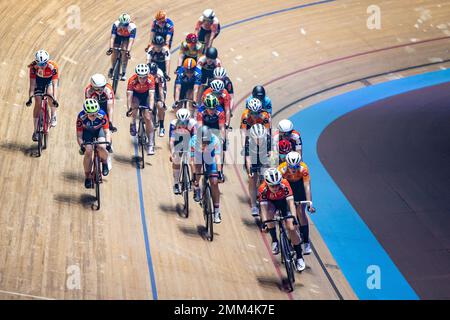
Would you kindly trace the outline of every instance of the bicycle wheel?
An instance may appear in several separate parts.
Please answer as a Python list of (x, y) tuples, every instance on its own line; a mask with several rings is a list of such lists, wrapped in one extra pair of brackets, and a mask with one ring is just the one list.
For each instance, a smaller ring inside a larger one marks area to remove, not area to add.
[(95, 156), (94, 165), (94, 180), (95, 184), (96, 194), (97, 205), (96, 210), (100, 210), (101, 202), (100, 192), (101, 176), (101, 171), (99, 158), (96, 154)]
[(203, 198), (204, 204), (203, 208), (204, 212), (206, 225), (206, 236), (208, 240), (212, 242), (214, 234), (213, 229), (213, 208), (211, 190), (208, 184), (206, 187), (204, 199)]
[(293, 258), (291, 252), (292, 251), (290, 247), (291, 247), (286, 236), (287, 235), (282, 234), (281, 236), (280, 234), (280, 240), (282, 259), (283, 259), (286, 270), (288, 282), (288, 284), (290, 291), (294, 290), (295, 277), (293, 265)]
[(113, 88), (114, 94), (116, 94), (119, 81), (121, 63), (120, 58), (119, 56), (116, 60), (113, 71)]
[(182, 190), (184, 201), (184, 217), (187, 218), (189, 217), (189, 197), (190, 179), (189, 168), (187, 164), (183, 164), (182, 179)]
[(37, 131), (38, 137), (38, 157), (41, 157), (43, 148), (43, 116), (41, 111), (38, 122), (38, 133)]
[(42, 102), (44, 105), (43, 110), (45, 110), (45, 112), (43, 114), (43, 119), (42, 124), (43, 130), (42, 128), (43, 136), (43, 141), (42, 148), (43, 150), (47, 149), (48, 131), (48, 125), (49, 127), (48, 118), (48, 105), (46, 100), (42, 100), (44, 101)]

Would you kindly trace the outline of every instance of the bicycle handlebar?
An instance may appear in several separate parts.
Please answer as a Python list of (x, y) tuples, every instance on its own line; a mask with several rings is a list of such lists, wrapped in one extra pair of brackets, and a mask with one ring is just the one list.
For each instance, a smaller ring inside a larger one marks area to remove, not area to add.
[(312, 207), (313, 206), (313, 202), (311, 201), (300, 201), (300, 204), (304, 204), (308, 205)]
[(54, 107), (58, 108), (59, 107), (59, 103), (57, 101), (53, 96), (46, 93), (42, 93), (38, 92), (40, 93), (35, 93), (34, 95), (30, 96), (28, 101), (27, 104), (27, 106), (29, 102), (31, 104), (32, 99), (36, 97), (47, 97), (51, 99), (53, 101)]
[(262, 223), (265, 223), (279, 222), (289, 219), (293, 219), (296, 217), (292, 215), (290, 215), (285, 217), (279, 216), (275, 216), (274, 219), (267, 220)]
[(109, 142), (104, 141), (106, 142), (93, 141), (95, 142), (84, 142), (80, 145), (83, 147), (87, 145), (93, 145), (91, 146), (102, 145), (106, 145), (110, 146), (112, 144)]
[[(129, 109), (131, 110), (127, 111), (126, 116), (129, 117), (130, 117), (133, 111), (133, 109)], [(148, 107), (146, 106), (140, 106), (136, 109), (140, 110), (138, 109), (145, 109)]]

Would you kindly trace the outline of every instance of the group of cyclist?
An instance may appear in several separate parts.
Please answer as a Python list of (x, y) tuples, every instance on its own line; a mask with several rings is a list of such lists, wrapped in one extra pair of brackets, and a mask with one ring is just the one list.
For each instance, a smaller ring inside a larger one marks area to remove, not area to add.
[[(173, 108), (176, 112), (176, 118), (170, 122), (169, 143), (174, 182), (173, 191), (176, 195), (181, 193), (179, 181), (181, 161), (184, 153), (188, 154), (194, 178), (194, 201), (202, 201), (199, 183), (201, 171), (205, 168), (210, 180), (214, 209), (214, 223), (221, 223), (219, 183), (224, 182), (223, 168), (224, 154), (227, 149), (227, 131), (230, 127), (234, 102), (234, 88), (212, 42), (220, 34), (220, 23), (213, 10), (207, 8), (198, 20), (193, 33), (189, 33), (181, 44), (174, 85), (174, 101)], [(297, 271), (305, 270), (304, 254), (310, 254), (309, 227), (305, 209), (301, 202), (310, 201), (306, 208), (313, 213), (310, 177), (308, 167), (303, 161), (301, 136), (290, 120), (282, 120), (272, 133), (272, 103), (263, 86), (257, 85), (246, 101), (246, 107), (240, 120), (241, 142), (244, 159), (244, 169), (247, 173), (252, 215), (264, 221), (272, 219), (277, 210), (283, 215), (294, 214), (298, 219), (286, 220), (286, 226), (297, 257)], [(131, 116), (130, 131), (131, 136), (136, 136), (136, 119), (138, 110), (142, 108), (149, 142), (146, 150), (149, 155), (155, 154), (154, 142), (155, 126), (159, 127), (159, 137), (165, 137), (165, 125), (167, 82), (171, 81), (170, 74), (171, 49), (175, 25), (164, 10), (157, 12), (151, 28), (150, 43), (146, 48), (147, 62), (136, 65), (135, 72), (128, 80), (127, 91), (127, 116)], [(85, 144), (94, 141), (109, 142), (98, 147), (98, 154), (102, 163), (102, 175), (107, 176), (111, 168), (110, 155), (113, 151), (111, 134), (118, 130), (113, 124), (115, 98), (113, 89), (104, 75), (94, 74), (84, 92), (85, 99), (83, 109), (78, 115), (76, 124), (77, 140), (80, 147), (80, 154), (84, 155), (85, 188), (93, 188), (92, 166), (93, 147)], [(51, 105), (51, 127), (56, 126), (57, 91), (59, 72), (56, 63), (51, 61), (47, 51), (41, 50), (36, 53), (35, 60), (30, 66), (30, 97), (37, 92), (45, 92), (55, 97)], [(106, 55), (111, 55), (113, 67), (119, 49), (125, 52), (122, 56), (121, 80), (125, 81), (127, 66), (136, 37), (137, 26), (125, 12), (112, 26), (110, 45)], [(274, 223), (263, 223), (263, 230), (271, 235), (273, 255), (280, 252)], [(40, 101), (36, 96), (33, 140), (35, 140)], [(151, 118), (152, 111), (156, 113), (158, 121), (154, 124)], [(108, 77), (112, 78), (113, 68), (108, 71)]]

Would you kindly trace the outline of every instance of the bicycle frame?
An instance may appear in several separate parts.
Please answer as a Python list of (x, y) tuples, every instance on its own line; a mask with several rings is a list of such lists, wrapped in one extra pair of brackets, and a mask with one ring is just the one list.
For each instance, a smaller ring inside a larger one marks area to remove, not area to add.
[(116, 61), (115, 61), (113, 69), (113, 90), (115, 95), (117, 92), (117, 88), (120, 78), (120, 70), (122, 62), (122, 51), (127, 51), (121, 48), (115, 47), (112, 49), (115, 50), (117, 53)]
[[(50, 117), (49, 116), (50, 110), (48, 104), (48, 98), (52, 99), (53, 103), (56, 101), (53, 96), (46, 93), (47, 88), (44, 93), (37, 93), (30, 97), (30, 99), (38, 97), (42, 97), (42, 99), (39, 113), (37, 133), (38, 135), (38, 157), (42, 156), (42, 150), (45, 150), (47, 147), (47, 142), (49, 130), (49, 121)], [(56, 107), (58, 106), (56, 103)]]

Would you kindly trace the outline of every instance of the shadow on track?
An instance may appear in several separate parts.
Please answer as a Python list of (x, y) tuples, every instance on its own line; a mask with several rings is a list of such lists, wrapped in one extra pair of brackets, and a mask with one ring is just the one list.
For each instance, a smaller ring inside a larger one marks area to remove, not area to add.
[(0, 146), (0, 150), (10, 152), (20, 152), (24, 154), (26, 156), (36, 156), (37, 152), (35, 146), (32, 146), (24, 144), (13, 142), (5, 142), (7, 143), (2, 143)]
[(61, 193), (54, 196), (54, 200), (57, 202), (65, 204), (70, 205), (82, 206), (85, 209), (90, 209), (92, 204), (96, 201), (96, 200), (95, 196), (88, 194), (82, 194), (78, 196), (77, 195), (63, 194)]

